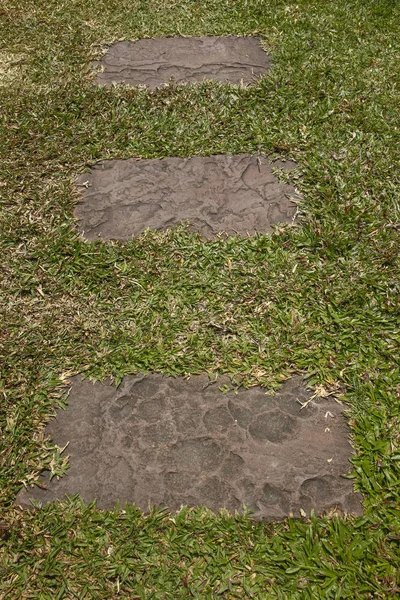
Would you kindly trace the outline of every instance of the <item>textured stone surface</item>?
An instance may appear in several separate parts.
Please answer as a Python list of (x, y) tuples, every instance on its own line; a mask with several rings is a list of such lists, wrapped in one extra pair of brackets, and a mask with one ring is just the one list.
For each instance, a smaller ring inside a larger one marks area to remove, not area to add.
[(113, 239), (128, 240), (147, 229), (163, 229), (175, 226), (182, 221), (189, 221), (194, 229), (210, 240), (219, 232), (244, 235), (270, 232), (272, 224), (291, 221), (297, 208), (290, 198), (295, 198), (295, 190), (291, 185), (279, 183), (271, 169), (278, 168), (288, 171), (297, 166), (291, 161), (269, 163), (266, 158), (243, 154), (234, 156), (222, 155), (205, 157), (183, 158), (113, 160), (99, 163), (89, 174), (80, 175), (76, 182), (82, 191), (82, 200), (74, 210), (81, 230), (87, 239)]
[(300, 404), (310, 397), (298, 376), (285, 383), (278, 394), (270, 397), (260, 387), (223, 394), (219, 388), (223, 380), (210, 384), (206, 376), (196, 376), (189, 380), (168, 378), (158, 375), (140, 376), (126, 376), (119, 388), (74, 378), (67, 411), (57, 410), (57, 417), (48, 424), (47, 432), (61, 448), (68, 444), (67, 452), (70, 456), (69, 474), (59, 480), (43, 478), (49, 489), (31, 488), (20, 492), (17, 502), (24, 506), (32, 499), (43, 502), (78, 493), (88, 502), (97, 499), (99, 507), (112, 508), (117, 500), (133, 502), (144, 510), (153, 505), (179, 509), (182, 504), (194, 506), (204, 504), (214, 510), (224, 507), (240, 511), (244, 503), (257, 517), (270, 519), (283, 517), (291, 511), (298, 516), (300, 510), (321, 512), (335, 507), (344, 511), (361, 513), (360, 499), (352, 490), (352, 482), (340, 476), (349, 471), (350, 444), (347, 440), (348, 431), (340, 406), (332, 400), (321, 399), (300, 410)]
[(132, 86), (143, 85), (153, 89), (167, 83), (196, 82), (209, 79), (225, 82), (251, 84), (267, 70), (270, 64), (267, 54), (262, 50), (259, 39), (251, 37), (233, 37), (186, 37), (144, 39), (134, 42), (124, 41), (113, 44), (98, 64), (100, 68), (97, 77), (97, 82), (102, 85), (123, 82)]

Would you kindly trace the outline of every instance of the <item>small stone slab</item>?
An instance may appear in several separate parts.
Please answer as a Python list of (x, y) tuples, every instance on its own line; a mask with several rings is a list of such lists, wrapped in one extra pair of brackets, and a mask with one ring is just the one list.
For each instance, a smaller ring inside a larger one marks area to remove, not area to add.
[(243, 154), (234, 156), (226, 155), (186, 158), (110, 160), (97, 164), (90, 173), (80, 175), (76, 182), (82, 191), (82, 200), (74, 210), (84, 237), (89, 240), (102, 239), (128, 240), (149, 228), (159, 230), (173, 227), (184, 221), (189, 221), (192, 228), (210, 240), (221, 231), (230, 234), (252, 235), (256, 232), (267, 233), (272, 230), (272, 225), (281, 222), (290, 222), (295, 214), (296, 206), (293, 200), (296, 196), (294, 187), (288, 184), (280, 183), (271, 170), (277, 168), (289, 171), (296, 167), (296, 163), (289, 161), (276, 161), (271, 163), (264, 157)]
[(122, 82), (134, 86), (143, 85), (153, 90), (166, 83), (198, 82), (211, 79), (236, 84), (249, 85), (266, 72), (270, 65), (269, 57), (262, 49), (258, 37), (183, 37), (144, 39), (135, 42), (125, 41), (114, 43), (99, 62), (100, 70), (97, 75), (97, 82), (101, 85), (109, 85)]
[(206, 375), (196, 376), (188, 380), (152, 375), (127, 376), (119, 387), (74, 378), (67, 411), (58, 410), (56, 418), (50, 421), (46, 431), (60, 447), (68, 446), (66, 452), (70, 457), (70, 468), (66, 476), (58, 480), (43, 479), (48, 489), (32, 488), (22, 490), (16, 502), (25, 507), (33, 500), (44, 503), (78, 493), (87, 503), (96, 499), (99, 507), (107, 509), (115, 506), (116, 501), (134, 503), (146, 512), (151, 505), (177, 510), (183, 505), (195, 506), (204, 505), (216, 511), (224, 506), (231, 511), (240, 511), (245, 504), (258, 518), (279, 519), (291, 513), (298, 517), (302, 508), (308, 514), (312, 508), (318, 513), (332, 509), (361, 514), (360, 495), (353, 493), (351, 481), (340, 476), (349, 472), (351, 448), (348, 439), (348, 430), (340, 405), (329, 399), (314, 400), (301, 410), (301, 404), (311, 397), (303, 386), (301, 378), (295, 377), (285, 383), (277, 395), (266, 395), (262, 387), (222, 393), (219, 388), (224, 379), (211, 384)]

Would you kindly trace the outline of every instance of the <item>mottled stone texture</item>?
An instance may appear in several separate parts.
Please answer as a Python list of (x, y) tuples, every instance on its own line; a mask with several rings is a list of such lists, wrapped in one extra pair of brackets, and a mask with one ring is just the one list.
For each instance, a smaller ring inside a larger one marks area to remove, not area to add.
[(291, 221), (297, 208), (291, 199), (295, 197), (295, 190), (291, 185), (279, 183), (271, 169), (277, 168), (289, 171), (297, 166), (291, 161), (269, 163), (265, 157), (242, 154), (233, 156), (227, 155), (187, 158), (110, 160), (99, 164), (89, 173), (79, 176), (77, 183), (82, 191), (82, 200), (75, 209), (81, 231), (88, 240), (101, 239), (128, 240), (148, 229), (166, 229), (177, 225), (182, 221), (190, 221), (192, 228), (210, 240), (218, 233), (251, 235), (256, 232), (269, 233), (273, 224)]
[(259, 518), (276, 519), (292, 513), (298, 515), (301, 508), (307, 512), (314, 508), (317, 513), (334, 508), (349, 512), (361, 513), (360, 497), (353, 493), (351, 481), (340, 476), (349, 471), (350, 444), (347, 439), (348, 431), (340, 406), (332, 400), (322, 399), (312, 402), (302, 410), (300, 404), (309, 398), (300, 378), (296, 377), (285, 383), (277, 396), (266, 395), (264, 389), (256, 388), (223, 394), (219, 388), (222, 382), (210, 384), (206, 376), (196, 376), (189, 380), (169, 378), (158, 375), (126, 377), (119, 388), (74, 378), (67, 411), (57, 410), (57, 417), (48, 424), (47, 433), (62, 447), (69, 443), (70, 467), (67, 477), (49, 482), (45, 477), (47, 490), (36, 488), (21, 491), (17, 501), (24, 506), (32, 499), (43, 502), (78, 493), (88, 502), (97, 499), (99, 507), (112, 508), (116, 501), (135, 503), (145, 511), (152, 505), (178, 509), (182, 504), (195, 506), (203, 504), (215, 510), (225, 507), (232, 511), (241, 510), (244, 504)]
[(167, 83), (197, 82), (210, 79), (237, 84), (250, 85), (267, 70), (270, 64), (267, 54), (262, 50), (259, 39), (250, 37), (186, 37), (144, 39), (134, 42), (124, 41), (113, 44), (98, 64), (100, 69), (97, 75), (97, 82), (101, 85), (109, 85), (122, 82), (132, 86), (145, 85), (152, 90)]

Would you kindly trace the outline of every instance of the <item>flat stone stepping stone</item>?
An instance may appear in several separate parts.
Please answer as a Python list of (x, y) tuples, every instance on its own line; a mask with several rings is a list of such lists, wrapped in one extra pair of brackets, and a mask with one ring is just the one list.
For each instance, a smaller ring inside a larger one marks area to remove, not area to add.
[(291, 222), (297, 208), (293, 201), (296, 197), (295, 187), (279, 182), (273, 172), (274, 167), (288, 171), (297, 167), (293, 161), (276, 161), (272, 164), (264, 157), (241, 154), (185, 158), (111, 160), (100, 163), (93, 168), (91, 172), (80, 175), (76, 182), (82, 192), (82, 200), (75, 209), (80, 229), (87, 240), (108, 239), (128, 240), (149, 228), (159, 230), (174, 227), (182, 221), (189, 221), (193, 229), (209, 240), (221, 231), (230, 234), (252, 235), (256, 232), (267, 233), (272, 230), (272, 225), (281, 222)]
[(74, 378), (67, 410), (58, 410), (56, 418), (49, 422), (46, 432), (61, 447), (68, 445), (65, 453), (70, 456), (70, 468), (66, 476), (58, 480), (43, 479), (47, 489), (34, 488), (22, 489), (16, 501), (26, 507), (31, 499), (43, 503), (79, 493), (87, 503), (96, 499), (100, 508), (114, 508), (116, 501), (134, 503), (146, 512), (150, 505), (177, 510), (183, 505), (195, 506), (204, 505), (216, 511), (225, 506), (229, 511), (241, 510), (244, 504), (259, 518), (278, 519), (292, 513), (299, 516), (301, 509), (308, 513), (314, 508), (317, 513), (334, 509), (361, 514), (360, 495), (353, 493), (351, 481), (341, 476), (349, 472), (351, 447), (348, 441), (348, 429), (339, 404), (327, 399), (312, 401), (302, 409), (300, 404), (311, 398), (298, 376), (284, 383), (278, 395), (267, 395), (261, 387), (223, 393), (218, 387), (226, 380), (222, 379), (212, 385), (204, 374), (187, 380), (154, 375), (127, 376), (119, 387)]
[(198, 82), (211, 79), (236, 84), (250, 84), (266, 72), (270, 65), (268, 55), (262, 50), (259, 39), (254, 37), (180, 37), (149, 39), (143, 39), (135, 42), (125, 41), (114, 43), (99, 62), (100, 70), (97, 75), (97, 82), (101, 85), (109, 85), (122, 82), (134, 86), (143, 85), (153, 90), (161, 85), (169, 83)]

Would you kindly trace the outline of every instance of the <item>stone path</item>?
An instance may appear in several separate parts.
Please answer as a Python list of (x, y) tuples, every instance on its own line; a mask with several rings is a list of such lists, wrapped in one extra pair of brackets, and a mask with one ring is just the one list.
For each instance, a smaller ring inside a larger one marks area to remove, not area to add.
[(101, 85), (109, 85), (122, 82), (133, 86), (144, 85), (152, 89), (167, 83), (197, 82), (208, 79), (237, 84), (251, 84), (269, 68), (270, 62), (268, 55), (262, 50), (259, 39), (252, 37), (233, 37), (183, 37), (148, 39), (143, 39), (136, 42), (122, 41), (111, 46), (98, 65), (100, 69), (97, 76), (97, 82)]
[(82, 200), (75, 211), (81, 231), (87, 239), (93, 240), (98, 238), (128, 240), (147, 229), (163, 229), (176, 226), (183, 220), (190, 221), (191, 227), (210, 240), (220, 231), (232, 234), (252, 235), (256, 232), (266, 233), (271, 231), (271, 225), (281, 222), (291, 222), (297, 208), (293, 201), (296, 197), (295, 190), (291, 185), (279, 183), (271, 169), (277, 168), (289, 171), (297, 166), (293, 161), (276, 161), (272, 164), (264, 157), (243, 154), (234, 156), (225, 155), (187, 158), (171, 158), (147, 160), (113, 160), (100, 163), (88, 174), (81, 175), (76, 181), (82, 192)]
[(32, 499), (43, 502), (59, 499), (79, 492), (86, 502), (96, 499), (101, 508), (113, 508), (117, 500), (133, 502), (146, 511), (150, 505), (165, 506), (173, 510), (179, 509), (182, 504), (194, 506), (204, 504), (215, 511), (224, 506), (232, 511), (241, 510), (244, 503), (256, 517), (270, 519), (282, 518), (292, 512), (299, 517), (301, 508), (308, 513), (313, 507), (318, 513), (335, 507), (344, 511), (361, 513), (360, 498), (352, 492), (352, 482), (340, 476), (348, 472), (351, 447), (347, 440), (348, 430), (339, 404), (325, 399), (310, 402), (302, 411), (301, 406), (310, 396), (297, 376), (284, 384), (278, 395), (270, 396), (261, 387), (224, 394), (219, 389), (226, 379), (211, 384), (205, 374), (187, 380), (154, 375), (126, 377), (119, 388), (74, 378), (67, 411), (57, 410), (57, 417), (48, 424), (47, 433), (62, 447), (69, 443), (66, 453), (70, 455), (70, 473), (58, 481), (45, 479), (48, 489), (35, 488), (20, 493), (18, 502), (25, 505)]
[[(150, 504), (176, 510), (183, 504), (194, 506), (203, 504), (216, 511), (223, 506), (234, 512), (245, 505), (259, 518), (278, 519), (288, 515), (335, 510), (361, 514), (360, 496), (353, 492), (351, 481), (342, 476), (350, 471), (351, 447), (347, 439), (349, 432), (340, 405), (329, 399), (312, 400), (303, 410), (300, 405), (311, 398), (298, 376), (286, 382), (276, 396), (266, 395), (264, 389), (256, 388), (223, 394), (218, 387), (226, 380), (211, 384), (204, 374), (188, 380), (153, 375), (126, 377), (119, 388), (74, 378), (67, 411), (57, 411), (57, 417), (48, 424), (47, 433), (60, 447), (68, 446), (70, 469), (66, 477), (50, 481), (48, 475), (43, 476), (47, 489), (33, 488), (21, 490), (17, 502), (26, 507), (32, 499), (45, 503), (78, 492), (87, 503), (95, 499), (102, 508), (114, 508), (115, 502), (133, 502), (146, 511)], [(296, 166), (291, 161), (270, 163), (264, 156), (237, 155), (147, 160), (106, 161), (76, 180), (82, 191), (82, 199), (75, 212), (82, 232), (89, 241), (99, 238), (127, 240), (148, 228), (165, 229), (187, 219), (193, 228), (210, 240), (220, 232), (242, 234), (267, 233), (276, 222), (292, 220), (296, 208), (292, 200), (295, 191), (291, 185), (279, 184), (271, 169), (275, 166), (288, 171)], [(152, 89), (167, 82), (198, 81), (209, 78), (245, 84), (251, 83), (269, 67), (269, 60), (256, 38), (176, 38), (116, 43), (105, 55), (97, 80), (102, 85), (123, 81), (132, 85), (144, 84)]]

